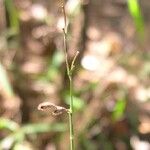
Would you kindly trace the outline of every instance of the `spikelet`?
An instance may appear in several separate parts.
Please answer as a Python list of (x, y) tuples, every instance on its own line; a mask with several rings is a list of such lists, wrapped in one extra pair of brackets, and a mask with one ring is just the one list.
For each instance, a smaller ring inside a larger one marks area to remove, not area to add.
[(67, 112), (69, 111), (65, 108), (60, 106), (58, 106), (50, 102), (42, 102), (44, 103), (40, 103), (38, 106), (38, 110), (45, 111), (55, 116), (61, 115), (62, 114), (66, 112)]

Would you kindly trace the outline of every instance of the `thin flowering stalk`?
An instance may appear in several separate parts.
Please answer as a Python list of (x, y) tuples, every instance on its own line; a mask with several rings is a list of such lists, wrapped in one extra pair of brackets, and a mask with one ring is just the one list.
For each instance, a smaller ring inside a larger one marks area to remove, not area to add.
[(64, 41), (63, 39), (64, 44), (64, 48), (65, 58), (67, 73), (69, 81), (69, 82), (70, 104), (69, 109), (62, 107), (50, 102), (44, 102), (39, 104), (38, 106), (38, 110), (45, 111), (46, 111), (55, 116), (58, 115), (60, 115), (64, 113), (68, 113), (69, 117), (69, 123), (70, 139), (70, 150), (75, 150), (74, 145), (74, 135), (73, 118), (73, 87), (72, 74), (75, 66), (75, 62), (79, 53), (79, 51), (76, 51), (76, 52), (73, 59), (71, 63), (69, 64), (68, 58), (68, 54), (67, 39), (67, 19), (65, 9), (64, 2), (65, 1), (61, 0), (61, 5), (62, 11), (64, 18), (64, 24), (63, 33)]
[(63, 0), (60, 2), (63, 4), (61, 4), (63, 16), (64, 18), (64, 26), (63, 31), (64, 41), (64, 45), (65, 59), (66, 63), (67, 73), (69, 80), (69, 87), (70, 99), (70, 103), (69, 114), (68, 112), (69, 116), (69, 121), (70, 137), (70, 150), (74, 150), (74, 134), (73, 119), (73, 88), (72, 73), (74, 69), (75, 65), (75, 62), (77, 57), (79, 53), (78, 50), (76, 53), (73, 59), (71, 64), (69, 66), (68, 59), (68, 54), (67, 39), (67, 19), (65, 10), (65, 6)]

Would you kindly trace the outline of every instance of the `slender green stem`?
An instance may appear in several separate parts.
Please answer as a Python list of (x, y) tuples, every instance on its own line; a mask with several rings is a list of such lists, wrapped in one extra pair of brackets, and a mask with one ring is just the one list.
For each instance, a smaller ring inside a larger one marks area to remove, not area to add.
[(73, 91), (72, 78), (73, 77), (69, 76), (70, 88), (70, 106), (69, 121), (70, 135), (70, 150), (74, 150), (74, 136), (73, 121)]
[[(65, 28), (63, 30), (64, 37), (64, 41), (65, 57), (66, 64), (68, 79), (69, 77), (69, 82), (70, 86), (69, 84), (70, 98), (70, 106), (69, 111), (70, 109), (69, 114), (69, 122), (70, 138), (70, 150), (74, 150), (74, 136), (73, 121), (73, 95), (72, 86), (73, 88), (72, 83), (72, 77), (71, 73), (72, 75), (68, 61), (67, 46), (67, 36), (66, 23), (66, 19), (65, 20)], [(63, 9), (64, 11), (64, 6)], [(65, 18), (67, 17), (63, 17)]]
[(69, 114), (69, 122), (70, 138), (70, 150), (74, 150), (74, 134), (73, 119), (73, 89), (72, 74), (74, 67), (75, 61), (79, 53), (78, 50), (76, 53), (73, 59), (71, 64), (69, 66), (68, 58), (68, 54), (67, 39), (67, 19), (65, 9), (64, 2), (63, 0), (61, 1), (62, 3), (62, 11), (64, 18), (64, 23), (65, 25), (63, 29), (64, 41), (64, 45), (65, 59), (67, 71), (67, 73), (69, 80), (69, 84), (70, 100), (70, 106), (68, 116)]

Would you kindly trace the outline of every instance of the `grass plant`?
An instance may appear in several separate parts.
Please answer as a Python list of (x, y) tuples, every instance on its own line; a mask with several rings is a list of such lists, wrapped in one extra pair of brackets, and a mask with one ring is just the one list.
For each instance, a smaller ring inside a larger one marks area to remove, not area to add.
[(65, 9), (65, 5), (63, 0), (61, 0), (61, 7), (64, 20), (64, 27), (62, 29), (63, 36), (64, 50), (65, 57), (66, 69), (69, 82), (69, 94), (70, 100), (69, 109), (63, 108), (65, 107), (58, 106), (50, 102), (46, 102), (39, 104), (38, 109), (41, 110), (50, 110), (53, 115), (59, 115), (65, 112), (69, 113), (68, 114), (69, 120), (69, 124), (70, 140), (70, 150), (74, 150), (75, 149), (74, 142), (74, 134), (73, 117), (73, 107), (74, 109), (73, 100), (73, 79), (72, 77), (75, 66), (75, 64), (78, 54), (79, 56), (79, 51), (76, 51), (76, 52), (71, 62), (72, 63), (69, 63), (68, 52), (68, 42), (67, 37), (68, 33), (67, 26), (67, 17)]

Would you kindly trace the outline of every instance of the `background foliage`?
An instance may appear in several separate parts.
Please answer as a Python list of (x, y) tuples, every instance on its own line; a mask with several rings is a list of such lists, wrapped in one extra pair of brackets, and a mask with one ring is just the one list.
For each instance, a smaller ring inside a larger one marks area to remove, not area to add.
[[(80, 53), (74, 77), (74, 109), (75, 111), (74, 120), (76, 143), (75, 141), (76, 149), (81, 150), (127, 150), (131, 149), (138, 150), (149, 150), (150, 146), (149, 142), (150, 136), (150, 109), (149, 105), (150, 95), (150, 53), (149, 51), (150, 15), (149, 11), (150, 7), (149, 1), (145, 0), (140, 1), (136, 0), (82, 0), (69, 0), (65, 2), (68, 19), (69, 39), (68, 44), (70, 61), (74, 55), (75, 51), (79, 49)], [(38, 112), (37, 107), (40, 102), (49, 101), (68, 108), (69, 98), (68, 84), (64, 59), (62, 30), (63, 22), (60, 5), (60, 1), (48, 0), (38, 0), (34, 1), (28, 0), (24, 1), (20, 0), (0, 0), (0, 105), (0, 149), (5, 150), (35, 150), (39, 149), (52, 150), (64, 150), (68, 149), (69, 136), (67, 115), (56, 117), (51, 116), (49, 112)]]

